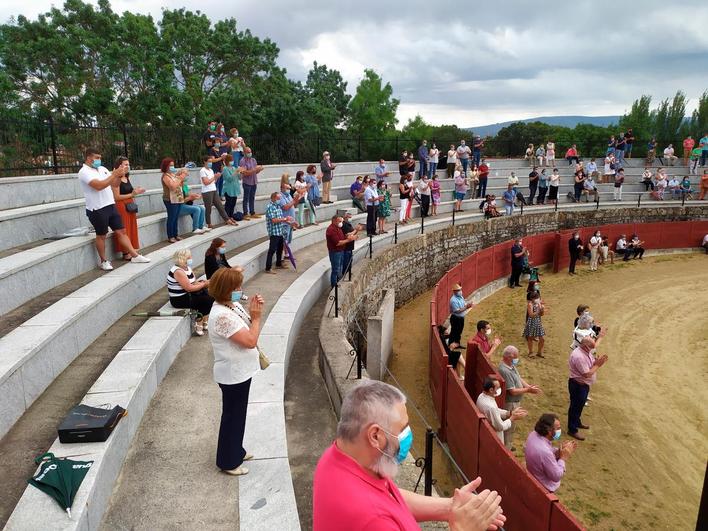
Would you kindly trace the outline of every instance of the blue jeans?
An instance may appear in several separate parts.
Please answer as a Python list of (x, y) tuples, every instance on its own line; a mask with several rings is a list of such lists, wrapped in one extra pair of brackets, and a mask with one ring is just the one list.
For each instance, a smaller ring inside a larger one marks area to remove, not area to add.
[(237, 168), (238, 168), (240, 161), (243, 157), (243, 152), (237, 151), (232, 151), (231, 155), (232, 155), (234, 160), (233, 162), (233, 166)]
[(192, 216), (192, 229), (193, 231), (204, 227), (205, 219), (205, 207), (202, 205), (192, 205), (182, 204), (179, 215), (181, 216), (188, 215)]
[(349, 250), (342, 251), (342, 266), (341, 271), (343, 276), (347, 274), (349, 269), (352, 265), (353, 257), (353, 251)]
[(431, 179), (432, 177), (432, 176), (436, 174), (438, 162), (430, 162), (429, 165), (429, 175)]
[(167, 218), (166, 227), (167, 235), (168, 239), (172, 238), (176, 238), (178, 234), (178, 221), (180, 210), (183, 204), (177, 203), (171, 203), (168, 201), (163, 200), (167, 213)]
[(512, 204), (505, 204), (504, 206), (506, 214), (510, 216), (513, 215), (514, 207), (514, 205)]
[(423, 160), (419, 160), (419, 178), (423, 178), (421, 177), (427, 175), (427, 162)]
[(462, 166), (463, 172), (463, 173), (466, 177), (467, 170), (469, 163), (469, 159), (465, 158), (461, 159), (460, 160)]
[(478, 167), (480, 166), (481, 162), (481, 150), (477, 149), (473, 150), (473, 154), (474, 164)]
[(615, 152), (616, 160), (618, 164), (623, 164), (625, 152), (624, 149), (616, 149)]
[(701, 166), (704, 167), (705, 167), (706, 163), (706, 159), (708, 158), (708, 150), (704, 149), (703, 151), (702, 149), (701, 160)]
[(329, 257), (331, 265), (331, 270), (330, 281), (331, 287), (334, 287), (338, 282), (342, 274), (342, 270), (343, 252), (339, 251), (329, 251)]
[(244, 215), (248, 214), (253, 215), (255, 214), (255, 200), (257, 185), (251, 185), (243, 183), (243, 205)]

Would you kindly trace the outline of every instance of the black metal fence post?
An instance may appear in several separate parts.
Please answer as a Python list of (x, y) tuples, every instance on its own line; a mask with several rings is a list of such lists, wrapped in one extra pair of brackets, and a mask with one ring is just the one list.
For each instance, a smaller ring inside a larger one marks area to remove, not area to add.
[(362, 379), (362, 362), (360, 350), (362, 349), (358, 349), (356, 352), (357, 377), (358, 380)]
[(600, 200), (599, 192), (596, 192), (596, 210), (599, 210)]
[(362, 139), (360, 134), (358, 137), (358, 149), (357, 151), (358, 155), (357, 157), (360, 162), (361, 158), (361, 149)]
[(455, 207), (453, 204), (452, 220), (452, 224), (454, 227), (455, 223), (455, 218), (456, 212)]
[(372, 259), (373, 257), (373, 235), (369, 235), (369, 258)]
[(424, 485), (424, 496), (432, 496), (432, 477), (433, 455), (432, 451), (433, 447), (433, 439), (434, 435), (431, 428), (426, 428), (425, 449), (425, 462)]
[[(187, 161), (186, 158), (185, 138), (184, 135), (184, 128), (181, 127), (179, 128), (180, 132), (181, 154), (181, 159), (182, 165), (185, 165)], [(198, 163), (200, 162), (198, 161), (194, 161)]]
[(637, 207), (640, 207), (641, 199), (642, 194), (640, 193), (638, 196)]
[(52, 164), (54, 175), (59, 174), (59, 167), (57, 157), (56, 132), (55, 134), (54, 121), (52, 115), (50, 114), (48, 122), (50, 131), (50, 138), (52, 153)]
[(394, 244), (397, 244), (398, 238), (398, 222), (395, 222), (394, 227)]
[(520, 215), (523, 216), (524, 206), (524, 202), (522, 201), (520, 205), (521, 209)]
[(682, 207), (686, 206), (685, 205), (686, 193), (683, 193), (682, 191)]
[(124, 157), (129, 158), (128, 140), (126, 126), (125, 124), (122, 124), (121, 131), (122, 129), (123, 141), (123, 147)]
[(554, 211), (557, 212), (558, 210), (558, 201), (556, 198)]
[(424, 234), (424, 222), (425, 216), (423, 215), (421, 215), (421, 234)]
[(338, 282), (334, 287), (334, 299), (335, 313), (335, 317), (338, 317)]

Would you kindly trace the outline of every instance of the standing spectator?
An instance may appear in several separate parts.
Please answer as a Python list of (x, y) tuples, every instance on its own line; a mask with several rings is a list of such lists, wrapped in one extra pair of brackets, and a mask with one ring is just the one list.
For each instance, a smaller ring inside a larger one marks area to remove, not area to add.
[(533, 345), (534, 341), (538, 341), (537, 356), (544, 359), (543, 351), (545, 340), (545, 331), (542, 323), (541, 318), (545, 311), (545, 307), (540, 297), (540, 293), (536, 291), (527, 293), (527, 306), (525, 326), (523, 332), (523, 336), (527, 339), (528, 353), (529, 358), (534, 358), (533, 349)]
[(692, 199), (692, 194), (690, 178), (688, 176), (684, 176), (680, 184), (681, 195), (687, 199)]
[(462, 139), (456, 151), (458, 159), (461, 165), (463, 174), (466, 176), (471, 152), (470, 148), (466, 144), (466, 140)]
[(214, 120), (210, 120), (207, 125), (207, 129), (202, 136), (202, 143), (204, 146), (206, 153), (210, 154), (213, 146), (213, 142), (216, 135), (216, 130), (217, 122)]
[(583, 243), (578, 232), (576, 231), (568, 242), (569, 253), (570, 257), (569, 270), (569, 274), (572, 275), (576, 274), (575, 272), (575, 268), (577, 260), (581, 257), (583, 248)]
[(554, 168), (550, 177), (549, 188), (549, 201), (556, 205), (558, 201), (558, 195), (560, 183), (560, 177), (558, 169)]
[(592, 175), (587, 175), (583, 184), (583, 189), (582, 193), (585, 197), (585, 201), (588, 202), (588, 196), (592, 195), (594, 197), (594, 201), (598, 201), (598, 192), (597, 187)]
[(693, 149), (695, 145), (695, 141), (690, 134), (683, 141), (683, 147), (684, 165), (688, 165), (689, 158)]
[(533, 206), (533, 201), (535, 197), (538, 188), (539, 180), (539, 174), (535, 166), (529, 174), (529, 193), (528, 204)]
[(507, 180), (508, 184), (512, 184), (514, 191), (518, 193), (518, 192), (517, 188), (519, 184), (519, 180), (514, 171), (511, 171), (510, 175)]
[(355, 180), (350, 187), (350, 195), (352, 199), (352, 204), (361, 212), (367, 212), (363, 202), (366, 185), (369, 183), (363, 183), (363, 178), (360, 174)]
[(618, 165), (622, 166), (624, 162), (625, 149), (626, 145), (626, 141), (624, 133), (620, 133), (619, 137), (617, 140), (615, 147), (615, 157)]
[(485, 320), (479, 320), (476, 325), (477, 333), (471, 340), (473, 343), (477, 344), (480, 351), (487, 359), (491, 363), (493, 354), (500, 345), (502, 340), (500, 337), (495, 337), (491, 342), (490, 340), (492, 333), (492, 328), (490, 323)]
[(321, 178), (317, 176), (315, 165), (308, 165), (306, 169), (305, 182), (308, 186), (308, 194), (307, 196), (310, 207), (311, 218), (313, 223), (317, 225), (316, 212), (316, 207), (319, 207), (322, 202), (322, 197), (320, 191)]
[(705, 196), (708, 192), (708, 169), (704, 169), (703, 172), (700, 183), (700, 192), (698, 198), (699, 200), (703, 200)]
[(529, 144), (525, 151), (524, 159), (527, 160), (532, 167), (535, 166), (535, 155), (534, 144)]
[(698, 175), (698, 168), (700, 160), (702, 153), (702, 149), (699, 147), (693, 149), (690, 156), (689, 161), (688, 170), (689, 168), (689, 174)]
[(390, 173), (386, 168), (385, 159), (381, 158), (378, 165), (374, 168), (374, 172), (376, 177), (376, 182), (382, 181), (386, 182), (386, 177), (388, 177)]
[(535, 153), (537, 161), (537, 166), (540, 167), (546, 167), (546, 153), (545, 149), (542, 144), (538, 146), (540, 147), (537, 148)]
[(546, 165), (549, 166), (555, 167), (555, 144), (551, 139), (546, 145)]
[(427, 168), (429, 153), (427, 145), (427, 140), (423, 140), (421, 144), (418, 149), (419, 171), (419, 179), (422, 179), (423, 175), (427, 175)]
[(616, 170), (616, 164), (614, 155), (612, 153), (608, 153), (604, 160), (603, 183), (607, 183), (611, 182), (614, 178)]
[(487, 418), (500, 441), (504, 443), (504, 433), (512, 427), (512, 423), (527, 416), (527, 411), (519, 407), (512, 412), (498, 407), (496, 397), (500, 396), (502, 391), (500, 383), (496, 378), (486, 377), (483, 383), (483, 390), (478, 397), (476, 401), (476, 406)]
[(473, 141), (473, 153), (474, 165), (478, 166), (481, 164), (482, 150), (484, 146), (484, 141), (482, 140), (480, 135), (475, 135)]
[(342, 255), (341, 276), (344, 277), (353, 265), (353, 254), (355, 242), (355, 237), (358, 237), (358, 234), (361, 229), (361, 225), (359, 223), (355, 228), (350, 221), (352, 217), (351, 213), (345, 211), (344, 215), (342, 216), (343, 222), (342, 227), (342, 231), (349, 242), (344, 247), (342, 251)]
[(409, 453), (413, 438), (405, 406), (406, 398), (397, 388), (381, 382), (366, 379), (346, 394), (342, 404), (336, 439), (320, 458), (314, 475), (313, 490), (313, 531), (385, 529), (407, 530), (418, 529), (417, 521), (430, 520), (448, 521), (451, 530), (474, 530), (495, 529), (502, 526), (504, 521), (497, 494), (484, 491), (477, 496), (470, 493), (481, 483), (479, 478), (455, 492), (454, 498), (427, 497), (413, 492), (399, 490), (392, 479)]
[(702, 167), (706, 168), (706, 161), (708, 158), (708, 133), (707, 131), (699, 141), (699, 146), (701, 149), (701, 161), (700, 163)]
[(479, 186), (477, 194), (477, 197), (486, 197), (486, 192), (490, 168), (485, 159), (483, 158), (479, 167)]
[(320, 164), (322, 175), (323, 190), (322, 193), (322, 202), (325, 204), (331, 204), (332, 202), (330, 199), (331, 184), (333, 177), (333, 172), (336, 167), (336, 165), (331, 162), (331, 154), (327, 151), (323, 151), (323, 159)]
[(433, 143), (431, 148), (429, 152), (429, 176), (432, 180), (432, 176), (436, 175), (439, 159), (440, 150), (437, 148), (435, 143)]
[(293, 220), (285, 216), (279, 204), (281, 199), (281, 192), (273, 192), (270, 197), (271, 202), (267, 205), (265, 214), (266, 218), (267, 231), (269, 236), (269, 246), (266, 259), (265, 272), (269, 274), (276, 274), (272, 269), (272, 263), (274, 254), (276, 258), (276, 268), (285, 269), (283, 262), (284, 237), (287, 233), (289, 223)]
[[(214, 146), (218, 151), (218, 157), (220, 157), (220, 161), (215, 161), (215, 166), (218, 165), (215, 169), (216, 172), (222, 171), (225, 166), (225, 158), (231, 150), (228, 136), (226, 135), (225, 128), (223, 123), (218, 123), (217, 128), (216, 135), (214, 139)], [(223, 179), (218, 179), (216, 183), (219, 197), (223, 198)]]
[(357, 238), (356, 232), (352, 232), (349, 236), (345, 236), (343, 229), (343, 217), (336, 215), (331, 218), (331, 223), (326, 232), (326, 242), (331, 266), (330, 279), (330, 284), (333, 289), (342, 276), (342, 264), (344, 256), (343, 252), (346, 246)]
[(243, 187), (243, 200), (244, 220), (257, 219), (262, 216), (255, 213), (255, 201), (258, 179), (258, 174), (263, 170), (263, 166), (258, 165), (256, 160), (253, 156), (252, 151), (250, 147), (244, 147), (244, 155), (239, 164), (239, 170), (241, 175)]
[(431, 200), (431, 216), (437, 215), (437, 208), (440, 203), (441, 199), (441, 189), (437, 174), (434, 174), (430, 182)]
[(400, 157), (398, 162), (399, 166), (399, 175), (407, 177), (408, 173), (408, 154), (407, 150), (403, 150)]
[(171, 304), (174, 308), (183, 309), (191, 309), (197, 312), (195, 333), (201, 337), (207, 328), (209, 315), (214, 301), (207, 291), (209, 280), (197, 280), (192, 268), (193, 260), (190, 249), (179, 249), (173, 256), (174, 264), (170, 269), (167, 275), (166, 282)]
[[(383, 181), (379, 181), (377, 186), (378, 188), (378, 194), (384, 198), (380, 203), (377, 218), (378, 216), (378, 234), (383, 234), (388, 232), (385, 229), (385, 223), (387, 219), (391, 214), (391, 194), (388, 188), (388, 184)], [(434, 179), (434, 182), (437, 178), (437, 175)]]
[(511, 263), (511, 273), (508, 284), (510, 288), (521, 287), (520, 283), (520, 277), (522, 273), (525, 259), (527, 258), (528, 253), (526, 249), (524, 249), (521, 237), (515, 239), (510, 251)]
[(242, 292), (243, 274), (240, 270), (221, 268), (210, 281), (209, 292), (215, 301), (212, 308), (213, 332), (209, 335), (214, 355), (214, 364), (213, 375), (222, 392), (222, 408), (216, 456), (216, 466), (225, 473), (234, 476), (246, 475), (249, 471), (242, 463), (254, 457), (243, 448), (249, 394), (252, 378), (260, 369), (257, 345), (261, 329), (261, 321), (264, 303), (262, 296), (257, 294), (251, 297), (248, 313), (239, 302)]
[(480, 181), (479, 178), (480, 173), (477, 165), (473, 164), (472, 168), (469, 175), (468, 183), (471, 187), (471, 198), (479, 197), (476, 194), (478, 190), (478, 186)]
[(622, 189), (625, 177), (623, 168), (620, 168), (616, 173), (614, 181), (613, 200), (618, 201), (622, 201)]
[(231, 154), (233, 158), (234, 167), (239, 168), (240, 162), (243, 157), (244, 148), (246, 147), (244, 139), (240, 136), (237, 128), (231, 128), (230, 131), (230, 137), (228, 141), (229, 145), (231, 149)]
[(407, 166), (406, 170), (406, 174), (408, 177), (410, 182), (415, 175), (415, 160), (414, 155), (411, 151), (408, 156)]
[(454, 172), (456, 167), (458, 163), (457, 153), (456, 149), (454, 145), (450, 145), (450, 148), (447, 154), (446, 164), (447, 168), (446, 172), (447, 178), (452, 179), (454, 176)]
[(179, 211), (179, 217), (189, 215), (192, 219), (192, 230), (193, 234), (201, 234), (213, 230), (205, 225), (205, 209), (204, 205), (194, 205), (195, 200), (201, 199), (201, 194), (190, 191), (190, 187), (187, 181), (189, 177), (189, 170), (186, 168), (180, 168), (176, 174), (177, 179), (182, 182), (182, 193), (184, 200)]
[(111, 187), (115, 185), (120, 186), (120, 180), (126, 172), (126, 166), (122, 165), (111, 172), (101, 165), (101, 154), (96, 149), (88, 148), (85, 153), (84, 163), (78, 174), (78, 178), (85, 197), (85, 206), (86, 214), (96, 232), (95, 246), (100, 259), (100, 270), (109, 271), (114, 268), (106, 257), (105, 242), (109, 227), (114, 231), (115, 238), (123, 251), (131, 257), (131, 262), (140, 263), (147, 263), (151, 260), (139, 254), (133, 247), (126, 233), (119, 213), (116, 207)]
[(545, 168), (540, 171), (538, 182), (538, 197), (537, 204), (541, 205), (545, 205), (546, 196), (548, 189), (549, 179), (546, 173), (546, 169)]
[(367, 218), (366, 224), (367, 236), (371, 236), (376, 235), (377, 219), (377, 214), (380, 203), (384, 198), (378, 192), (375, 181), (371, 179), (366, 188), (364, 194), (364, 201), (366, 206)]
[(625, 158), (631, 159), (632, 149), (635, 138), (632, 128), (628, 128), (625, 134)]
[(241, 175), (235, 165), (236, 163), (233, 155), (227, 154), (225, 158), (225, 165), (222, 171), (223, 188), (222, 188), (225, 198), (225, 210), (228, 217), (235, 220), (234, 213), (236, 209), (238, 196), (241, 196)]
[(516, 192), (513, 185), (509, 183), (506, 190), (503, 194), (504, 206), (506, 215), (510, 216), (513, 215), (514, 210), (514, 206), (516, 199)]
[(205, 208), (206, 223), (209, 228), (213, 228), (211, 220), (211, 212), (212, 206), (216, 207), (218, 213), (227, 224), (234, 225), (237, 223), (227, 215), (217, 190), (216, 181), (221, 178), (222, 173), (215, 173), (213, 169), (214, 158), (206, 155), (203, 159), (204, 165), (200, 171), (200, 178), (202, 185), (201, 193)]
[[(643, 247), (644, 242), (640, 240), (637, 234), (633, 234), (631, 239), (628, 245), (628, 249), (631, 250), (633, 259), (640, 258), (638, 259), (643, 260), (643, 255), (645, 251)], [(625, 254), (626, 259), (627, 254)]]
[(532, 432), (527, 437), (525, 445), (525, 461), (528, 472), (544, 486), (549, 492), (553, 493), (559, 488), (562, 476), (564, 475), (566, 462), (577, 448), (577, 444), (574, 440), (561, 443), (560, 448), (554, 449), (551, 441), (558, 441), (561, 436), (561, 426), (559, 418), (551, 413), (545, 413), (539, 418)]
[(599, 256), (599, 249), (602, 242), (601, 234), (599, 230), (596, 230), (593, 236), (589, 239), (590, 257), (590, 271), (597, 271)]
[(429, 213), (430, 206), (431, 200), (431, 192), (430, 181), (426, 175), (420, 181), (417, 188), (420, 195), (421, 207), (421, 217), (428, 217)]
[(578, 155), (576, 144), (573, 144), (567, 151), (565, 155), (565, 157), (568, 162), (569, 167), (570, 166), (574, 160), (576, 164), (580, 162)]
[[(112, 183), (111, 188), (116, 207), (124, 226), (126, 235), (132, 246), (136, 251), (140, 248), (137, 223), (137, 205), (134, 200), (134, 196), (145, 193), (145, 189), (141, 187), (134, 188), (131, 183), (129, 177), (129, 160), (125, 157), (119, 156), (114, 163), (114, 171), (121, 166), (124, 172), (118, 183)], [(122, 254), (124, 260), (130, 260), (129, 249), (122, 247), (119, 240), (115, 241), (115, 251)]]
[[(523, 395), (528, 393), (533, 394), (540, 394), (542, 391), (538, 386), (529, 384), (521, 377), (516, 368), (519, 362), (519, 351), (515, 346), (509, 345), (503, 351), (502, 356), (502, 360), (498, 367), (498, 371), (504, 380), (506, 387), (505, 404), (504, 409), (511, 413), (520, 407)], [(511, 427), (504, 432), (504, 444), (508, 450), (515, 451), (513, 444), (514, 424), (512, 423)]]
[(459, 284), (455, 284), (452, 288), (453, 293), (449, 302), (450, 316), (450, 333), (448, 343), (451, 349), (458, 348), (461, 344), (461, 338), (464, 327), (464, 323), (465, 317), (468, 312), (473, 306), (473, 302), (467, 302), (463, 295), (462, 288)]
[(652, 166), (655, 160), (656, 156), (656, 150), (657, 142), (655, 138), (652, 138), (647, 145), (647, 153), (645, 163), (647, 167)]
[(468, 181), (465, 174), (462, 173), (459, 168), (455, 172), (455, 206), (454, 208), (456, 212), (462, 212), (462, 203), (465, 197), (468, 190)]
[(218, 238), (213, 239), (209, 247), (205, 253), (204, 265), (205, 273), (207, 280), (211, 279), (211, 278), (218, 269), (223, 268), (232, 268), (226, 257), (226, 242), (223, 238)]
[(408, 204), (410, 200), (411, 196), (411, 189), (408, 178), (406, 173), (406, 176), (401, 176), (399, 184), (399, 198), (400, 202), (399, 223), (403, 224), (407, 224), (407, 216)]
[[(171, 244), (181, 239), (178, 235), (178, 221), (181, 207), (184, 202), (183, 188), (182, 187), (185, 176), (185, 174), (177, 174), (173, 159), (169, 158), (164, 158), (161, 163), (162, 176), (161, 180), (163, 192), (163, 202), (167, 212), (166, 229), (168, 240)], [(207, 156), (206, 159), (211, 158)]]
[(615, 152), (616, 140), (614, 135), (611, 135), (607, 145), (607, 149), (606, 154), (610, 154), (615, 155)]
[(584, 171), (582, 169), (575, 172), (574, 181), (574, 202), (578, 203), (580, 200), (586, 178)]
[(596, 373), (607, 361), (607, 355), (594, 357), (595, 341), (592, 337), (586, 336), (581, 340), (581, 344), (571, 352), (569, 360), (569, 378), (568, 383), (570, 402), (568, 413), (568, 434), (575, 439), (582, 441), (586, 438), (578, 433), (578, 429), (589, 429), (589, 426), (583, 424), (581, 417), (591, 386), (596, 381)]
[(304, 221), (304, 212), (306, 208), (310, 211), (309, 202), (307, 198), (309, 187), (304, 179), (304, 172), (300, 169), (296, 174), (294, 185), (296, 192), (301, 192), (301, 198), (298, 203), (297, 212), (298, 227), (301, 228), (305, 226)]
[[(285, 230), (283, 235), (286, 243), (291, 243), (293, 230), (293, 225), (296, 225), (295, 218), (296, 215), (295, 208), (301, 197), (296, 191), (294, 195), (290, 193), (292, 188), (289, 182), (289, 175), (286, 173), (281, 181), (279, 198), (278, 203), (283, 213), (284, 217), (288, 219), (289, 223), (284, 225)], [(286, 263), (284, 267), (288, 267)]]
[(665, 163), (670, 166), (673, 166), (678, 158), (675, 154), (675, 151), (672, 144), (669, 144), (664, 150), (664, 155)]

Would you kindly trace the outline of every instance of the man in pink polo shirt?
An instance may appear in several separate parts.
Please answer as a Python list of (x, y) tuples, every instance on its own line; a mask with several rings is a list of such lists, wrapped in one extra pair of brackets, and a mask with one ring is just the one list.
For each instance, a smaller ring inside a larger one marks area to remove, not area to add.
[(597, 358), (594, 354), (596, 343), (592, 336), (584, 336), (581, 341), (579, 346), (572, 351), (569, 360), (569, 377), (568, 384), (570, 399), (570, 404), (568, 412), (568, 435), (581, 441), (586, 438), (578, 433), (578, 429), (589, 429), (589, 426), (583, 424), (581, 420), (582, 413), (590, 390), (590, 386), (595, 382), (597, 370), (605, 364), (608, 358), (606, 354)]
[(419, 530), (418, 521), (447, 521), (453, 531), (482, 531), (502, 526), (505, 520), (500, 505), (501, 498), (496, 492), (485, 490), (478, 494), (473, 492), (481, 482), (480, 477), (455, 492), (452, 498), (427, 497), (405, 490), (399, 490), (393, 481), (399, 466), (406, 457), (412, 443), (412, 432), (408, 422), (405, 396), (396, 388), (380, 381), (366, 380), (355, 387), (344, 397), (337, 432), (337, 438), (321, 457), (314, 474), (313, 497), (313, 531), (402, 530)]

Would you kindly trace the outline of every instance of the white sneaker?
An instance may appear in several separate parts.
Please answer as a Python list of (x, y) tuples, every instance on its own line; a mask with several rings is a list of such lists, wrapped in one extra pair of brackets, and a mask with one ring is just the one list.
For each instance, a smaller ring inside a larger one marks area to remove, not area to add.
[(197, 229), (193, 231), (193, 234), (202, 234), (206, 232), (204, 229)]
[(204, 232), (208, 232), (212, 231), (212, 228), (208, 227), (205, 227), (203, 228)]
[(99, 267), (99, 268), (105, 271), (110, 271), (114, 269), (110, 261), (107, 260), (102, 262), (101, 263)]
[(131, 258), (131, 262), (134, 263), (147, 263), (151, 262), (151, 259), (139, 254), (136, 256)]

